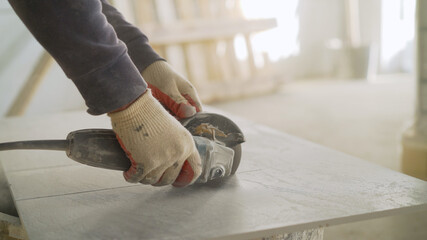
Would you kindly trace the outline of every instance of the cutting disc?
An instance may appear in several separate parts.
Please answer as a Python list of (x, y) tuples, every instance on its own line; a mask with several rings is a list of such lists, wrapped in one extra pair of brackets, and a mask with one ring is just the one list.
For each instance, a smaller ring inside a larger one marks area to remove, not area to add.
[(233, 175), (239, 166), (241, 158), (241, 143), (246, 142), (243, 134), (239, 127), (230, 119), (220, 114), (200, 112), (192, 117), (185, 119), (181, 120), (182, 125), (194, 136), (201, 136), (209, 139), (230, 148), (234, 150), (234, 155), (232, 169), (231, 171)]

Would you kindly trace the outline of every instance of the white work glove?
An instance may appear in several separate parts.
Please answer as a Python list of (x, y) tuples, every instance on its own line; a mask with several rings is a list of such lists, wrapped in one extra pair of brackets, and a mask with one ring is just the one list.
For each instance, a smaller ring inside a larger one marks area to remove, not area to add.
[(192, 183), (198, 178), (201, 173), (201, 161), (192, 136), (176, 119), (165, 110), (162, 106), (152, 95), (149, 89), (143, 95), (125, 109), (120, 111), (109, 113), (108, 115), (111, 119), (113, 129), (116, 134), (121, 146), (126, 153), (131, 162), (131, 168), (124, 173), (125, 180), (132, 183), (138, 182), (158, 186), (172, 184), (178, 187), (185, 186)]
[(197, 112), (202, 111), (202, 106), (198, 95), (194, 87), (186, 78), (174, 71), (168, 63), (164, 61), (156, 61), (147, 67), (141, 74), (147, 83), (149, 88), (152, 89), (153, 96), (162, 103), (163, 106), (173, 115), (179, 119), (191, 117)]

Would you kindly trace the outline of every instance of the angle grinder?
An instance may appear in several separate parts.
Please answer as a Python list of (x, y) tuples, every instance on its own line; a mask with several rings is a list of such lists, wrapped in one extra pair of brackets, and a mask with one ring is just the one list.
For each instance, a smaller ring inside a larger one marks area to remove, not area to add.
[[(202, 173), (196, 182), (201, 183), (229, 176), (235, 173), (240, 163), (241, 157), (241, 145), (245, 140), (243, 133), (235, 123), (228, 118), (222, 115), (211, 113), (200, 112), (192, 117), (181, 120), (181, 124), (192, 134), (196, 146), (201, 158), (202, 164)], [(38, 140), (0, 143), (0, 151), (10, 150), (27, 149), (59, 150), (65, 151), (68, 157), (80, 163), (95, 167), (124, 171), (130, 169), (131, 163), (117, 141), (115, 133), (110, 129), (83, 129), (69, 133), (65, 140)]]

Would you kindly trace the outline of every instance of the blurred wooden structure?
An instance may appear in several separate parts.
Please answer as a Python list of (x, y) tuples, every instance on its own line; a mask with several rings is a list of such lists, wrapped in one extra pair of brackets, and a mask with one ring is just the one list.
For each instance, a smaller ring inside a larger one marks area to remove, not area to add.
[(50, 54), (44, 51), (40, 57), (36, 65), (33, 69), (30, 75), (27, 79), (24, 86), (20, 90), (13, 103), (6, 114), (6, 116), (20, 116), (24, 114), (28, 107), (32, 99), (43, 79), (46, 75), (54, 61)]
[[(204, 103), (220, 100), (231, 99), (273, 91), (280, 84), (279, 77), (275, 75), (272, 67), (266, 55), (261, 56), (262, 67), (257, 66), (251, 42), (251, 34), (276, 27), (275, 19), (245, 20), (240, 8), (240, 0), (126, 0), (118, 1), (111, 1), (124, 14), (126, 19), (140, 27), (149, 37), (151, 45), (180, 72), (187, 76), (197, 89), (201, 98)], [(45, 52), (42, 56), (8, 110), (6, 116), (16, 116), (23, 115), (53, 62), (49, 54)], [(245, 51), (245, 59), (239, 59), (236, 53), (235, 43), (235, 38), (240, 38)]]
[[(268, 92), (275, 89), (280, 82), (274, 73), (266, 55), (260, 56), (254, 56), (253, 50), (250, 39), (252, 34), (273, 28), (277, 25), (275, 19), (245, 20), (240, 8), (240, 0), (131, 0), (127, 1), (114, 1), (115, 5), (125, 14), (127, 18), (141, 28), (149, 36), (150, 44), (180, 72), (187, 76), (197, 89), (204, 103), (218, 100), (231, 99)], [(245, 58), (240, 60), (236, 53), (235, 44), (236, 38), (240, 38), (244, 52)], [(262, 67), (258, 66), (254, 63), (256, 57), (261, 57)]]

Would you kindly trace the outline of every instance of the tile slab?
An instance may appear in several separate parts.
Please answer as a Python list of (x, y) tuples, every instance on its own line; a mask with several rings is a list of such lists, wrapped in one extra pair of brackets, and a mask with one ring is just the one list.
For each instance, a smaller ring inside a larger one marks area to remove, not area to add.
[[(409, 212), (427, 210), (427, 182), (404, 175), (347, 155), (236, 117), (232, 117), (245, 133), (247, 141), (244, 145), (241, 165), (236, 175), (220, 183), (197, 185), (182, 189), (167, 187), (157, 188), (126, 183), (119, 172), (94, 168), (75, 163), (67, 158), (64, 153), (43, 151), (20, 151), (0, 152), (0, 160), (5, 170), (22, 222), (31, 239), (87, 239), (247, 239), (350, 222)], [(82, 128), (109, 128), (108, 117), (92, 117), (82, 112), (55, 115), (0, 120), (0, 141), (46, 138), (64, 138), (68, 132)]]

